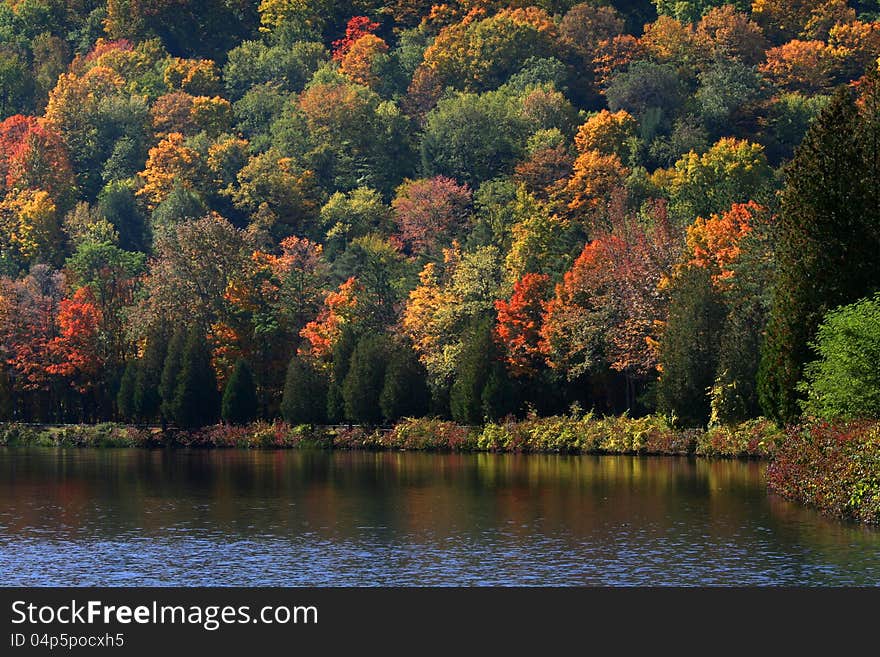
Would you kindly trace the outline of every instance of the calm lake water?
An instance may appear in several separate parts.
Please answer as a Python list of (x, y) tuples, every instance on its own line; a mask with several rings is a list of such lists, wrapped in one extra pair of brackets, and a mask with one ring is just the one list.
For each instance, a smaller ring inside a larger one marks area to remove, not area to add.
[(762, 463), (667, 458), (280, 451), (222, 451), (0, 448), (0, 583), (8, 585), (668, 585), (880, 585), (880, 531), (834, 521), (766, 493)]

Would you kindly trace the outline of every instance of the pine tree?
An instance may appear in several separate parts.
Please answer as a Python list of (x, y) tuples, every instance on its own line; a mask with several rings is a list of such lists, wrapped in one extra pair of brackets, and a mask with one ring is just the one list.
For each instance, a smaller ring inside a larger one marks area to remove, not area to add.
[(765, 340), (762, 345), (758, 382), (761, 405), (766, 414), (781, 422), (793, 422), (799, 414), (798, 382), (802, 379), (804, 365), (811, 359), (809, 344), (814, 338), (820, 322), (829, 310), (869, 295), (880, 287), (880, 269), (877, 265), (877, 255), (880, 251), (880, 124), (878, 80), (876, 72), (862, 83), (863, 93), (857, 104), (850, 90), (841, 89), (814, 123), (785, 171), (785, 186), (781, 194), (780, 222), (777, 252), (778, 273)]
[(327, 382), (325, 376), (309, 363), (302, 358), (295, 355), (291, 360), (287, 370), (281, 406), (282, 417), (290, 424), (321, 424), (326, 422), (327, 394)]
[(677, 276), (671, 292), (672, 300), (660, 347), (662, 374), (658, 383), (658, 407), (662, 412), (675, 414), (684, 426), (698, 426), (707, 424), (710, 413), (709, 391), (716, 376), (720, 340), (724, 324), (725, 308), (719, 296), (712, 287), (709, 272), (704, 268), (688, 267)]
[(138, 369), (138, 362), (135, 360), (129, 360), (125, 367), (120, 383), (116, 401), (118, 415), (122, 421), (132, 421), (136, 418), (134, 392), (135, 394), (135, 383)]
[(379, 401), (383, 417), (387, 423), (391, 423), (403, 417), (422, 417), (428, 412), (430, 401), (430, 394), (427, 384), (427, 373), (409, 344), (395, 345), (389, 356), (383, 386)]
[(160, 412), (164, 422), (172, 419), (174, 414), (174, 399), (177, 387), (178, 377), (181, 369), (183, 353), (186, 339), (186, 334), (182, 328), (177, 328), (174, 332), (168, 345), (161, 373), (159, 390), (160, 402)]
[(246, 424), (253, 421), (257, 414), (258, 403), (255, 384), (251, 370), (246, 361), (240, 357), (237, 362), (228, 380), (222, 397), (221, 408), (221, 416), (224, 421), (237, 425)]
[(13, 392), (8, 372), (5, 368), (0, 368), (0, 421), (10, 421), (14, 419), (14, 401)]
[(493, 322), (490, 317), (475, 322), (465, 336), (462, 349), (459, 356), (455, 379), (450, 392), (450, 409), (454, 420), (463, 424), (481, 424), (484, 418), (482, 394), (492, 368), (492, 356), (494, 351)]
[(761, 415), (757, 384), (761, 345), (770, 310), (775, 257), (774, 253), (776, 221), (761, 220), (740, 243), (733, 285), (721, 292), (726, 306), (725, 326), (721, 337), (717, 371), (711, 397), (712, 421), (716, 423), (735, 424)]
[(148, 338), (144, 354), (137, 369), (134, 390), (134, 413), (140, 419), (150, 423), (158, 417), (162, 400), (160, 393), (160, 386), (166, 354), (167, 337), (156, 334)]
[(384, 384), (386, 364), (388, 351), (385, 336), (375, 334), (366, 334), (359, 340), (351, 358), (351, 363), (343, 383), (342, 390), (346, 418), (349, 422), (371, 425), (378, 424), (383, 419), (379, 403), (379, 398)]
[(178, 376), (173, 403), (173, 418), (176, 424), (183, 428), (196, 428), (215, 423), (218, 418), (220, 401), (217, 386), (216, 376), (212, 367), (209, 350), (204, 335), (200, 330), (193, 329), (187, 337), (180, 372)]
[(503, 364), (498, 362), (494, 363), (481, 393), (481, 400), (483, 417), (491, 421), (497, 421), (510, 414), (515, 413), (516, 409), (516, 399), (514, 387)]
[(330, 381), (327, 396), (327, 417), (329, 421), (335, 423), (343, 421), (345, 417), (345, 406), (342, 387), (350, 365), (352, 355), (357, 343), (357, 337), (351, 329), (343, 329), (333, 349)]

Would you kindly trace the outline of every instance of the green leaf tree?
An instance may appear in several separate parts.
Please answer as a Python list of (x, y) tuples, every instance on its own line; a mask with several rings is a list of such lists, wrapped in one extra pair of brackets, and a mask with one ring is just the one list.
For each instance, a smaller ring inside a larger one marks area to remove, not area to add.
[(467, 333), (458, 359), (454, 381), (450, 393), (450, 409), (454, 420), (463, 424), (481, 424), (485, 418), (483, 392), (493, 370), (494, 338), (493, 322), (492, 317), (478, 319), (473, 323)]
[(159, 416), (162, 399), (160, 392), (160, 388), (167, 348), (166, 336), (160, 335), (152, 335), (147, 338), (146, 346), (136, 374), (134, 392), (134, 410), (137, 418), (147, 422), (153, 421)]
[(798, 386), (805, 398), (801, 405), (807, 415), (828, 419), (880, 418), (880, 318), (880, 294), (837, 309), (829, 313), (819, 327), (816, 340), (810, 345), (820, 358), (805, 367), (805, 380)]

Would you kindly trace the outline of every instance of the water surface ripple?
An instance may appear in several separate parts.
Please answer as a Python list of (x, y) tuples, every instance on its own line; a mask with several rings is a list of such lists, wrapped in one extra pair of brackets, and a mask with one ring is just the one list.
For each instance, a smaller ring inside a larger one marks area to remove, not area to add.
[(287, 586), (306, 585), (880, 585), (880, 531), (829, 519), (766, 493), (762, 463), (678, 458), (278, 451), (201, 451), (171, 450), (0, 448), (0, 583), (7, 586), (79, 585)]

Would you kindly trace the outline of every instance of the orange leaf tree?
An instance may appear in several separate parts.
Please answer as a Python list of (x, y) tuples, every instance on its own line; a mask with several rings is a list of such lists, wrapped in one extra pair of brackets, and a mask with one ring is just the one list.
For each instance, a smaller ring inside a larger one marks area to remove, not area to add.
[(551, 292), (550, 277), (543, 274), (527, 274), (514, 284), (513, 293), (509, 300), (496, 300), (495, 305), (497, 313), (497, 321), (495, 331), (496, 342), (504, 354), (508, 369), (514, 377), (533, 376), (543, 363), (543, 355), (540, 349), (540, 333), (545, 303)]
[(91, 287), (81, 287), (71, 297), (63, 299), (59, 304), (57, 317), (58, 335), (50, 341), (48, 347), (53, 361), (47, 370), (50, 374), (55, 374), (66, 378), (78, 392), (85, 393), (101, 384), (101, 377), (103, 373), (103, 355), (100, 342), (102, 318)]

